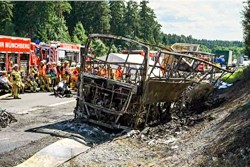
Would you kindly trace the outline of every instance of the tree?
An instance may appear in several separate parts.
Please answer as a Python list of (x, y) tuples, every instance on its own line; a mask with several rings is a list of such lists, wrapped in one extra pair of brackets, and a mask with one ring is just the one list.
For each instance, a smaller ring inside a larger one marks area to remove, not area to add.
[(106, 55), (108, 51), (108, 49), (103, 42), (99, 39), (95, 40), (94, 40), (91, 45), (92, 51), (92, 53), (96, 55), (98, 57)]
[(201, 51), (211, 53), (213, 51), (204, 45), (200, 45), (200, 49)]
[(127, 9), (125, 13), (125, 21), (124, 25), (125, 31), (124, 35), (131, 38), (135, 38), (139, 36), (140, 23), (139, 10), (138, 5), (136, 1), (131, 1), (131, 0), (127, 2)]
[(243, 26), (244, 37), (245, 45), (245, 54), (249, 56), (250, 58), (250, 0), (247, 0), (246, 5), (245, 7), (244, 5), (243, 16), (244, 17), (242, 22)]
[(155, 43), (159, 43), (161, 38), (161, 26), (156, 20), (156, 16), (154, 12), (151, 8), (147, 6), (149, 2), (146, 0), (144, 0), (140, 2), (140, 9), (139, 13), (140, 17), (140, 35), (139, 37), (143, 39), (145, 41), (155, 44)]
[(156, 22), (154, 26), (153, 27), (153, 40), (154, 40), (156, 44), (158, 44), (162, 43), (161, 38), (162, 40), (161, 26), (160, 24)]
[(125, 10), (125, 6), (124, 1), (111, 1), (110, 4), (111, 13), (111, 17), (110, 24), (111, 28), (110, 32), (115, 35), (123, 35), (124, 33), (124, 20)]
[(26, 2), (14, 2), (14, 18), (15, 30), (19, 37), (20, 36), (29, 37), (33, 40), (39, 39), (47, 42), (50, 40), (60, 40), (64, 42), (69, 42), (70, 38), (65, 21), (63, 16), (60, 16), (60, 14), (69, 13), (71, 8), (69, 3), (65, 1), (60, 2), (42, 1), (43, 2), (37, 1), (30, 1)]
[[(51, 8), (50, 13), (48, 16), (48, 19), (45, 28), (48, 28), (44, 31), (47, 31), (49, 41), (50, 40), (57, 40), (63, 42), (70, 42), (71, 40), (68, 30), (68, 27), (66, 26), (66, 22), (64, 18), (63, 13), (70, 13), (71, 7), (69, 3), (65, 1), (60, 1), (56, 2), (47, 2), (47, 6), (48, 4)], [(52, 30), (53, 29), (55, 30)]]
[(51, 28), (54, 28), (54, 31), (50, 29), (47, 29), (48, 39), (53, 40), (64, 42), (70, 42), (71, 40), (70, 36), (68, 32), (68, 29), (65, 22), (64, 18), (54, 17), (53, 19), (53, 23), (51, 23)]
[(72, 41), (75, 43), (82, 44), (84, 44), (87, 38), (87, 35), (85, 34), (85, 30), (81, 22), (78, 22), (75, 27), (73, 33), (73, 37)]
[(96, 19), (99, 19), (97, 20), (93, 20), (96, 21), (100, 21), (97, 27), (96, 32), (104, 33), (108, 33), (110, 29), (110, 21), (111, 17), (110, 12), (109, 5), (107, 1), (101, 1), (103, 2), (98, 2), (97, 9), (97, 13), (98, 11)]
[(0, 1), (0, 33), (2, 34), (9, 35), (13, 35), (14, 33), (14, 26), (12, 22), (13, 16), (13, 11), (12, 13), (13, 7), (13, 6), (12, 2), (6, 1)]
[(67, 25), (69, 26), (69, 30), (72, 36), (74, 28), (74, 27), (78, 21), (80, 21), (85, 29), (87, 34), (92, 33), (109, 33), (111, 27), (110, 26), (110, 20), (111, 18), (109, 4), (107, 1), (96, 2), (96, 1), (87, 1), (82, 2), (79, 1), (75, 2), (71, 2), (71, 3), (73, 7), (73, 13), (69, 15), (66, 15)]

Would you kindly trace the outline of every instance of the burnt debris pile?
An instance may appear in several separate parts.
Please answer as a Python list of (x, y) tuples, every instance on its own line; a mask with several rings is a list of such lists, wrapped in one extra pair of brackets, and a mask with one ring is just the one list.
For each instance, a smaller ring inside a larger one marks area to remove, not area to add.
[(0, 128), (4, 128), (8, 126), (10, 123), (17, 122), (16, 118), (11, 114), (0, 108)]

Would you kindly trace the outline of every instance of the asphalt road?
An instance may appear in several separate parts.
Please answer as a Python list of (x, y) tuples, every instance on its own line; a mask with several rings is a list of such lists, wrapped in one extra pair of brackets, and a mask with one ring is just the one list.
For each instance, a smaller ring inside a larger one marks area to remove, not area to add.
[[(5, 100), (0, 100), (0, 107), (13, 114), (13, 115), (18, 121), (9, 125), (8, 127), (0, 129), (0, 155), (11, 151), (17, 148), (24, 147), (24, 146), (42, 139), (47, 137), (50, 135), (38, 133), (29, 132), (29, 128), (30, 129), (57, 123), (60, 122), (73, 119), (74, 117), (73, 111), (76, 104), (75, 97), (69, 98), (59, 98), (51, 95), (51, 93), (27, 93), (20, 96), (23, 99), (17, 99), (9, 98)], [(0, 165), (1, 163), (1, 157), (0, 159)]]
[(0, 106), (2, 109), (6, 109), (8, 112), (12, 113), (21, 114), (26, 112), (29, 111), (35, 110), (41, 108), (46, 107), (61, 106), (59, 105), (75, 102), (75, 97), (69, 98), (62, 98), (56, 97), (51, 93), (46, 93), (48, 92), (42, 93), (38, 92), (40, 93), (28, 93), (22, 94), (20, 95), (21, 99), (13, 99), (13, 97), (10, 97), (3, 100), (0, 100)]

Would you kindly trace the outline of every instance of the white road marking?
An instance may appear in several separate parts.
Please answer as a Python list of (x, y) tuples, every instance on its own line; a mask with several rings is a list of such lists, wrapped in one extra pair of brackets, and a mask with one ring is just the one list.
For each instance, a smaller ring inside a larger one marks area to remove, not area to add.
[[(16, 114), (20, 114), (20, 115), (24, 114), (28, 114), (28, 112), (31, 112), (37, 110), (42, 109), (47, 106), (44, 106), (42, 107), (37, 107), (23, 111), (17, 112), (14, 113)], [(48, 106), (49, 107), (53, 107), (61, 105), (70, 103), (76, 101), (75, 99), (73, 100), (71, 100), (63, 102), (53, 104), (49, 105)]]
[(67, 101), (53, 104), (47, 106), (52, 107), (60, 105), (69, 103), (77, 101), (75, 99), (73, 100)]

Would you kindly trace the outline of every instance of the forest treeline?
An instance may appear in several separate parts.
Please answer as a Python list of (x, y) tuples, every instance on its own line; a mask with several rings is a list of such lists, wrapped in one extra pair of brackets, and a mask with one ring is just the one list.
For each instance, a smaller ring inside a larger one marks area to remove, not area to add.
[[(161, 25), (157, 20), (157, 18), (153, 10), (149, 6), (149, 1), (143, 1), (139, 2), (131, 1), (65, 1), (1, 1), (0, 4), (0, 34), (5, 35), (10, 35), (24, 37), (28, 37), (32, 39), (32, 41), (38, 40), (46, 42), (53, 40), (58, 40), (64, 42), (72, 42), (82, 44), (84, 44), (88, 34), (93, 33), (105, 33), (127, 37), (153, 44), (162, 45), (166, 46), (177, 42), (188, 43), (195, 43), (200, 44), (203, 51), (212, 52), (216, 50), (233, 50), (235, 54), (241, 54), (243, 51), (243, 42), (237, 41), (207, 40), (203, 39), (201, 40), (195, 39), (191, 36), (178, 35), (174, 34), (164, 34), (161, 30)], [(105, 51), (105, 44), (98, 44), (98, 46), (103, 46)]]

